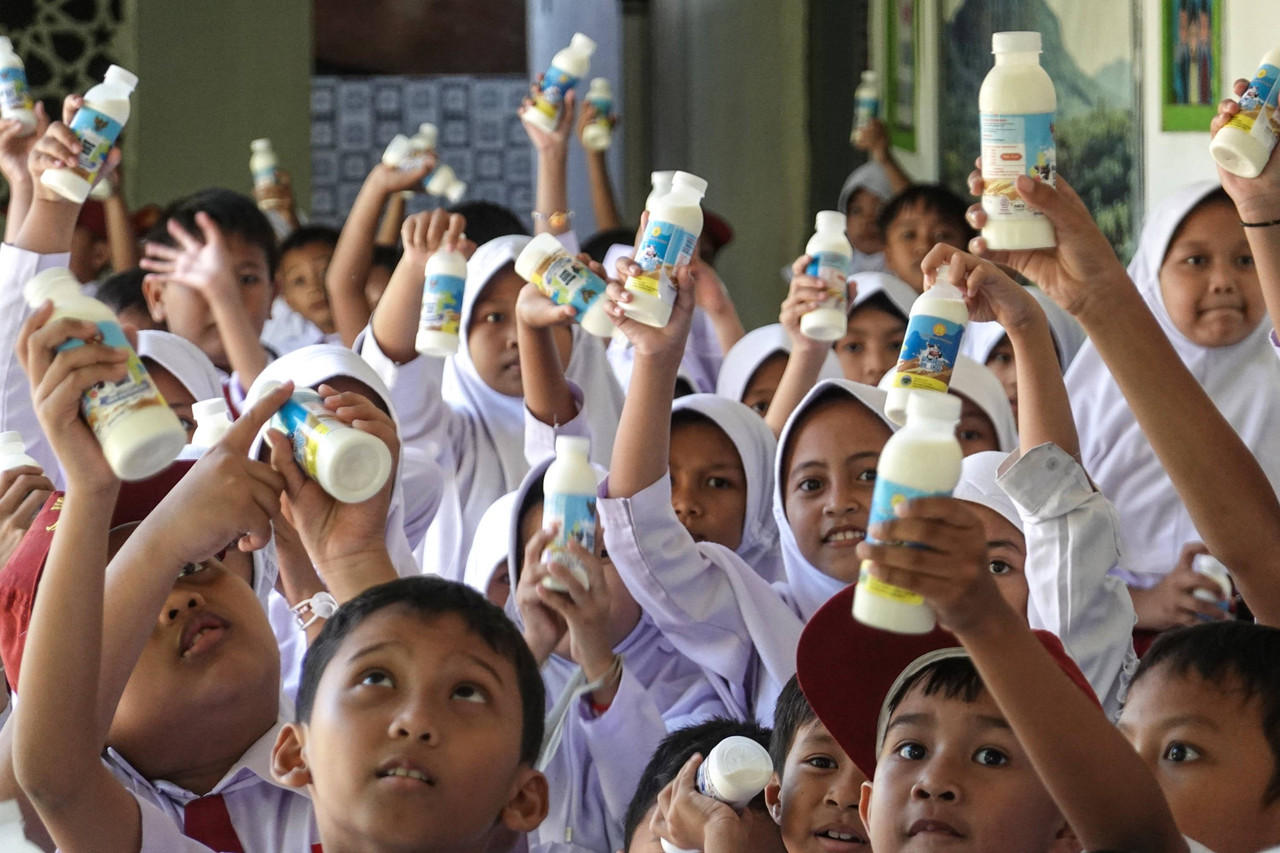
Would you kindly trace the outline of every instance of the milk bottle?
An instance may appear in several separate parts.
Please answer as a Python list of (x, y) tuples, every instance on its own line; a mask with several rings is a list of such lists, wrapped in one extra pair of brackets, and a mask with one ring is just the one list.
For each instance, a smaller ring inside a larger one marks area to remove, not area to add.
[(889, 388), (885, 411), (887, 417), (899, 425), (905, 422), (908, 399), (913, 389), (924, 389), (946, 393), (948, 389), (969, 315), (960, 290), (950, 283), (949, 265), (941, 265), (936, 271), (935, 284), (913, 303), (893, 383)]
[(811, 259), (805, 273), (822, 281), (827, 286), (827, 295), (821, 307), (808, 312), (801, 317), (800, 330), (806, 337), (823, 341), (838, 341), (846, 332), (847, 322), (848, 279), (852, 271), (852, 247), (847, 237), (845, 215), (837, 211), (820, 211), (816, 217), (816, 232), (807, 243), (805, 252)]

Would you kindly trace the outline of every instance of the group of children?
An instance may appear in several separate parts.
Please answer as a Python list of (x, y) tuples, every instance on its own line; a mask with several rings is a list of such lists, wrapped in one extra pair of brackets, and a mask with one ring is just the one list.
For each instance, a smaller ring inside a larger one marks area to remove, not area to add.
[[(434, 164), (372, 168), (340, 232), (302, 224), (280, 236), (252, 198), (215, 188), (173, 202), (136, 249), (140, 265), (85, 284), (134, 328), (137, 353), (192, 439), (195, 403), (222, 396), (237, 418), (213, 447), (190, 446), (157, 478), (121, 484), (79, 411), (82, 394), (126, 372), (128, 352), (105, 343), (97, 325), (23, 304), (22, 286), (45, 268), (85, 269), (81, 208), (43, 187), (40, 174), (74, 162), (80, 145), (67, 125), (82, 101), (68, 97), (61, 123), (41, 119), (30, 137), (0, 122), (0, 165), (12, 196), (0, 260), (0, 429), (20, 431), (35, 465), (8, 469), (0, 482), (0, 651), (8, 696), (0, 736), (0, 800), (16, 800), (31, 845), (66, 851), (530, 851), (1011, 851), (1257, 851), (1280, 846), (1280, 505), (1280, 341), (1280, 162), (1255, 179), (1193, 185), (1154, 207), (1127, 271), (1068, 184), (1018, 179), (1018, 194), (1054, 225), (1057, 248), (996, 253), (977, 236), (986, 215), (943, 187), (910, 184), (874, 121), (859, 140), (871, 156), (838, 193), (855, 259), (845, 334), (832, 344), (804, 336), (799, 320), (827, 296), (802, 256), (791, 266), (778, 324), (743, 333), (709, 240), (676, 274), (672, 318), (660, 328), (627, 317), (632, 238), (586, 240), (617, 335), (602, 341), (514, 271), (530, 236), (511, 212), (480, 202), (405, 217), (401, 193), (419, 188)], [(909, 500), (877, 526), (868, 522), (879, 456), (897, 429), (884, 407), (912, 305), (946, 264), (972, 318), (950, 388), (963, 404), (956, 434), (966, 458), (954, 497)], [(332, 417), (385, 443), (395, 462), (386, 486), (367, 502), (340, 503), (305, 474), (270, 418), (298, 388), (314, 388)], [(571, 566), (547, 558), (544, 479), (559, 437), (587, 438), (598, 479), (596, 548), (570, 547)], [(569, 94), (554, 131), (528, 127), (538, 160), (537, 225), (574, 251), (564, 160), (593, 111)], [(444, 249), (468, 256), (456, 354), (442, 359), (415, 350), (426, 261)], [(920, 596), (940, 622), (928, 635), (899, 635), (864, 626), (850, 616), (860, 575)], [(742, 809), (715, 797), (703, 761), (731, 735), (767, 747), (773, 777)], [(597, 223), (615, 233), (621, 224), (600, 152), (588, 152)], [(1208, 553), (1229, 568), (1235, 595), (1191, 564)], [(1214, 131), (1238, 109), (1222, 103)]]

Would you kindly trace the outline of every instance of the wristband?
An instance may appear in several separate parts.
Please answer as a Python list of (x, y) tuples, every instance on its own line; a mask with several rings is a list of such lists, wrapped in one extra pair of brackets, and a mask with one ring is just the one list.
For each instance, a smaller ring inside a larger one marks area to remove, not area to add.
[(291, 608), (299, 625), (300, 629), (305, 630), (313, 625), (317, 620), (330, 618), (338, 610), (338, 604), (335, 598), (327, 591), (321, 591)]
[(1241, 225), (1246, 228), (1258, 228), (1271, 227), (1280, 225), (1280, 219), (1276, 219), (1269, 221), (1252, 223), (1241, 221)]
[(531, 212), (532, 218), (536, 221), (545, 221), (551, 228), (556, 229), (565, 227), (574, 219), (574, 213), (572, 210), (568, 211), (556, 211), (549, 214), (544, 214), (539, 211), (535, 210)]
[[(619, 679), (620, 679), (623, 667), (623, 658), (622, 654), (616, 654), (610, 667), (599, 679), (583, 686), (582, 691), (584, 695), (589, 694), (601, 689)], [(608, 709), (608, 705), (601, 706), (591, 702), (592, 708), (599, 714)]]

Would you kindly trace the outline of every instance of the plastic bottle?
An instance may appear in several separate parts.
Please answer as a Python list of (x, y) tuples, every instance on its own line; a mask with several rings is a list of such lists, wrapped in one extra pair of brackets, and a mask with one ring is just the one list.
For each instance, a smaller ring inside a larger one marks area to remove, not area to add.
[(603, 151), (611, 146), (613, 127), (612, 119), (613, 111), (613, 94), (607, 78), (595, 78), (591, 81), (585, 100), (595, 108), (597, 115), (584, 129), (582, 135), (582, 143), (585, 148), (592, 151)]
[(864, 70), (861, 75), (861, 81), (854, 93), (855, 104), (854, 123), (850, 139), (852, 144), (856, 144), (858, 134), (874, 119), (878, 118), (880, 103), (880, 95), (877, 71), (871, 70)]
[(222, 438), (231, 427), (232, 423), (226, 400), (222, 397), (216, 397), (194, 403), (191, 409), (198, 425), (190, 441), (191, 446), (211, 448)]
[(533, 284), (557, 305), (572, 305), (577, 311), (575, 318), (586, 332), (599, 337), (610, 337), (615, 326), (605, 311), (605, 293), (606, 282), (568, 252), (554, 236), (547, 232), (534, 237), (517, 258), (515, 264), (516, 273)]
[(414, 154), (423, 155), (436, 150), (439, 134), (438, 128), (435, 124), (428, 122), (422, 122), (412, 139)]
[(468, 184), (458, 179), (453, 169), (446, 164), (439, 164), (425, 182), (425, 188), (428, 193), (434, 196), (443, 197), (451, 204), (456, 204), (465, 195)]
[[(383, 487), (392, 470), (392, 456), (385, 443), (376, 437), (342, 423), (325, 408), (323, 398), (311, 388), (295, 388), (291, 397), (271, 418), (268, 426), (285, 434), (291, 442), (295, 460), (304, 472), (336, 500), (347, 503), (358, 503), (370, 499)], [(278, 382), (265, 382), (255, 397), (259, 399), (280, 386)]]
[(10, 38), (0, 36), (0, 118), (19, 121), (24, 128), (20, 135), (27, 136), (34, 132), (37, 123), (34, 111), (34, 106), (23, 62), (14, 50)]
[(16, 431), (0, 432), (0, 473), (17, 467), (30, 466), (43, 469), (36, 460), (26, 453), (24, 443), (20, 433)]
[[(558, 524), (558, 531), (543, 555), (544, 562), (555, 562), (565, 566), (581, 584), (588, 585), (588, 576), (580, 562), (568, 549), (568, 542), (577, 541), (587, 552), (594, 552), (597, 527), (597, 484), (594, 470), (589, 463), (590, 440), (584, 437), (558, 436), (555, 442), (556, 457), (545, 473), (543, 484), (544, 495), (543, 528), (549, 528), (553, 524)], [(567, 588), (560, 582), (548, 576), (541, 581), (543, 586), (556, 591), (567, 592)]]
[(251, 141), (251, 155), (249, 165), (255, 189), (265, 189), (276, 185), (280, 183), (278, 171), (278, 160), (269, 139), (263, 138)]
[(937, 269), (934, 285), (916, 300), (912, 306), (893, 385), (889, 388), (885, 409), (886, 417), (898, 424), (905, 423), (908, 401), (912, 389), (924, 389), (946, 393), (969, 315), (960, 290), (951, 284), (948, 264)]
[(581, 33), (574, 33), (569, 46), (556, 53), (542, 80), (540, 90), (531, 107), (523, 111), (521, 116), (524, 121), (548, 133), (553, 132), (560, 117), (564, 97), (589, 71), (590, 58), (597, 44), (589, 37)]
[(1213, 579), (1222, 591), (1222, 596), (1215, 596), (1207, 590), (1197, 588), (1193, 593), (1194, 597), (1201, 601), (1219, 606), (1225, 610), (1229, 609), (1233, 593), (1233, 587), (1229, 571), (1223, 563), (1209, 554), (1197, 554), (1192, 559), (1192, 568), (1194, 572)]
[(994, 67), (985, 77), (980, 90), (982, 173), (985, 184), (981, 205), (989, 218), (981, 233), (990, 248), (1013, 250), (1056, 246), (1055, 232), (1045, 215), (1030, 208), (1016, 191), (1015, 180), (1021, 174), (1053, 184), (1056, 176), (1056, 148), (1052, 133), (1056, 98), (1052, 80), (1039, 63), (1042, 36), (1037, 32), (998, 32), (993, 34)]
[[(128, 350), (127, 373), (121, 381), (99, 383), (82, 396), (81, 413), (102, 446), (105, 458), (115, 474), (125, 481), (141, 480), (156, 474), (173, 462), (186, 442), (186, 433), (177, 417), (166, 403), (121, 329), (115, 314), (104, 304), (81, 293), (79, 281), (66, 268), (54, 268), (41, 273), (30, 280), (23, 290), (28, 306), (35, 308), (51, 299), (55, 308), (49, 322), (66, 317), (95, 322), (105, 345)], [(82, 345), (80, 341), (73, 339), (59, 348), (66, 349)]]
[(415, 154), (415, 147), (410, 137), (403, 134), (397, 134), (389, 142), (381, 158), (382, 164), (392, 168), (401, 168), (403, 164)]
[[(696, 784), (700, 793), (724, 803), (739, 812), (764, 790), (773, 775), (774, 769), (768, 750), (752, 739), (735, 735), (724, 739), (713, 748), (699, 767)], [(660, 838), (665, 853), (695, 853), (677, 847)]]
[(86, 199), (99, 172), (118, 136), (130, 115), (130, 97), (138, 82), (136, 75), (116, 65), (111, 65), (105, 74), (103, 83), (94, 86), (84, 95), (84, 103), (72, 120), (70, 128), (80, 138), (81, 150), (77, 165), (70, 168), (49, 169), (42, 173), (41, 180), (44, 185), (71, 201), (81, 203)]
[(1210, 153), (1221, 167), (1238, 176), (1246, 178), (1256, 177), (1265, 166), (1276, 143), (1277, 135), (1275, 112), (1280, 91), (1275, 82), (1280, 75), (1280, 47), (1276, 47), (1264, 56), (1256, 73), (1239, 100), (1241, 111), (1211, 139)]
[(844, 336), (847, 326), (848, 279), (852, 272), (852, 247), (846, 235), (846, 216), (838, 211), (819, 211), (816, 216), (815, 234), (808, 241), (805, 251), (811, 258), (805, 274), (818, 278), (826, 285), (828, 294), (821, 307), (808, 312), (800, 318), (800, 331), (812, 340), (835, 341)]
[[(925, 390), (911, 392), (907, 405), (907, 425), (887, 441), (879, 457), (868, 527), (895, 518), (895, 507), (905, 500), (950, 495), (960, 479), (963, 454), (955, 433), (962, 406), (960, 399), (954, 395)], [(854, 599), (853, 617), (866, 625), (898, 633), (913, 634), (928, 633), (935, 625), (935, 615), (919, 596), (872, 578), (863, 566)]]
[(421, 312), (415, 346), (419, 353), (444, 358), (458, 351), (460, 316), (466, 276), (466, 259), (459, 251), (441, 249), (432, 255), (425, 266), (425, 278)]
[(676, 172), (672, 170), (664, 170), (651, 172), (651, 191), (646, 200), (645, 211), (651, 211), (655, 203), (671, 191)]
[(688, 263), (691, 258), (703, 225), (703, 213), (699, 204), (707, 189), (707, 181), (688, 173), (679, 171), (673, 177), (672, 190), (654, 202), (650, 208), (646, 231), (637, 249), (635, 261), (644, 271), (641, 275), (628, 277), (624, 286), (634, 299), (624, 307), (628, 317), (651, 326), (662, 327), (668, 322), (676, 294), (676, 287), (671, 277), (675, 268)]

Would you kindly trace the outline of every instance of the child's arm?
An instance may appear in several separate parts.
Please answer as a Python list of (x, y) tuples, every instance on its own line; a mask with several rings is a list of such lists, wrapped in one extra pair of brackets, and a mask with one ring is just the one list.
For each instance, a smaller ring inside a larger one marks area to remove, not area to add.
[[(465, 218), (438, 208), (434, 212), (416, 214), (407, 218), (401, 230), (404, 251), (370, 323), (371, 332), (382, 352), (395, 362), (403, 364), (418, 358), (415, 342), (422, 301), (426, 261), (439, 249), (453, 249), (462, 247)], [(333, 266), (331, 262), (330, 281), (333, 275)]]
[(867, 152), (873, 160), (881, 165), (888, 176), (892, 192), (896, 194), (911, 186), (912, 181), (892, 155), (891, 144), (883, 123), (873, 118), (869, 125), (860, 131), (855, 146)]
[[(607, 150), (595, 151), (584, 147), (596, 231), (603, 231), (621, 228), (623, 224), (616, 202), (608, 171)], [(576, 134), (581, 141), (585, 128), (598, 117), (594, 104), (588, 101), (583, 104), (577, 123)], [(612, 121), (615, 134), (618, 121), (615, 115)]]
[(107, 181), (111, 190), (110, 195), (103, 201), (112, 272), (120, 272), (137, 267), (139, 261), (136, 237), (129, 211), (123, 199), (118, 169), (102, 180)]
[(696, 303), (706, 314), (711, 321), (719, 348), (713, 367), (718, 373), (720, 360), (746, 333), (727, 288), (714, 268), (709, 265), (695, 252), (690, 264), (690, 271), (694, 281)]
[(326, 274), (326, 284), (335, 324), (345, 346), (352, 346), (360, 332), (369, 324), (371, 308), (364, 293), (372, 262), (379, 220), (388, 198), (403, 190), (420, 186), (422, 180), (435, 166), (435, 156), (427, 156), (415, 169), (403, 170), (377, 163), (363, 183), (343, 226)]
[[(781, 306), (779, 319), (792, 343), (792, 350), (787, 360), (782, 378), (766, 412), (765, 420), (775, 435), (780, 435), (790, 415), (817, 382), (823, 363), (832, 349), (829, 343), (808, 338), (800, 330), (800, 320), (803, 315), (819, 307), (826, 297), (827, 287), (815, 278), (804, 273), (811, 259), (807, 254), (793, 262), (788, 296)], [(850, 302), (853, 297), (854, 285), (850, 284)]]
[[(570, 90), (564, 97), (560, 117), (554, 131), (548, 133), (526, 121), (522, 123), (537, 153), (537, 173), (534, 224), (536, 233), (564, 234), (572, 229), (569, 213), (567, 186), (567, 158), (569, 141), (574, 125), (576, 91)], [(531, 95), (524, 100), (520, 112), (533, 108), (533, 97), (538, 91), (540, 81), (531, 85)]]
[(37, 102), (34, 108), (37, 122), (34, 132), (24, 134), (27, 129), (22, 123), (15, 120), (0, 121), (0, 174), (9, 186), (9, 201), (5, 216), (4, 242), (14, 243), (32, 202), (33, 190), (33, 179), (28, 169), (28, 158), (31, 150), (37, 141), (43, 137), (49, 125), (49, 120), (42, 102)]
[(859, 555), (870, 561), (869, 569), (873, 577), (923, 596), (943, 625), (961, 641), (1040, 778), (1085, 849), (1183, 853), (1187, 849), (1156, 779), (1122, 734), (1065, 674), (1021, 619), (1002, 598), (987, 567), (986, 544), (981, 522), (962, 502), (947, 498), (913, 500), (901, 508), (897, 518), (868, 531), (880, 542), (900, 542), (912, 545), (859, 544)]
[(521, 289), (516, 306), (518, 346), (525, 405), (530, 415), (543, 424), (559, 426), (573, 420), (579, 412), (578, 404), (566, 379), (553, 331), (555, 327), (570, 327), (577, 311), (570, 305), (557, 306), (531, 282)]
[(375, 239), (375, 247), (395, 247), (399, 240), (400, 231), (406, 214), (406, 202), (405, 191), (390, 194)]

